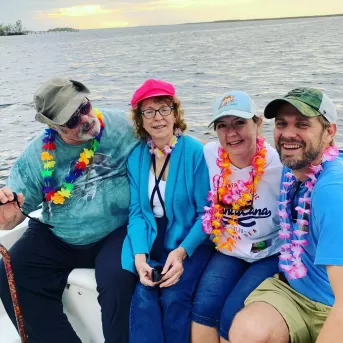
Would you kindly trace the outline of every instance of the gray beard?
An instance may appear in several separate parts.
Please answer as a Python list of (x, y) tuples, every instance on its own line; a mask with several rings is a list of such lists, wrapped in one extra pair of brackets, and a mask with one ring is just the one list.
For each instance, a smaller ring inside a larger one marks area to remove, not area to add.
[[(79, 136), (79, 139), (85, 140), (90, 140), (94, 138), (99, 134), (100, 130), (100, 124), (98, 120), (97, 120), (91, 123), (85, 123), (81, 128)], [(90, 125), (91, 125), (95, 122), (95, 127), (93, 128), (91, 133), (84, 133), (84, 131), (88, 129)]]

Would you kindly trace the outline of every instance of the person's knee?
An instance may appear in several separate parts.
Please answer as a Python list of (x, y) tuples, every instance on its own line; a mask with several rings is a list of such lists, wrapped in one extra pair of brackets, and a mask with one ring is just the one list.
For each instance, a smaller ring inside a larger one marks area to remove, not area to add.
[(192, 314), (193, 320), (202, 324), (211, 325), (212, 326), (216, 326), (220, 319), (220, 315), (222, 311), (223, 305), (220, 301), (213, 300), (213, 297), (201, 297), (199, 300), (198, 296), (193, 303), (192, 310)]
[(165, 290), (161, 296), (160, 299), (161, 304), (164, 312), (168, 314), (168, 312), (174, 310), (172, 309), (177, 309), (181, 311), (181, 309), (185, 309), (186, 308), (191, 309), (191, 295), (189, 292), (177, 289), (173, 289), (171, 288), (169, 289), (165, 289)]
[(131, 307), (132, 314), (136, 313), (136, 311), (140, 313), (144, 313), (146, 314), (153, 310), (153, 309), (157, 307), (159, 308), (160, 307), (158, 299), (158, 293), (153, 290), (146, 287), (138, 283), (132, 298)]
[(248, 342), (253, 343), (268, 343), (270, 335), (270, 329), (268, 324), (264, 326), (264, 320), (259, 316), (255, 316), (255, 313), (248, 306), (241, 311), (235, 316), (228, 334), (230, 343), (244, 343)]

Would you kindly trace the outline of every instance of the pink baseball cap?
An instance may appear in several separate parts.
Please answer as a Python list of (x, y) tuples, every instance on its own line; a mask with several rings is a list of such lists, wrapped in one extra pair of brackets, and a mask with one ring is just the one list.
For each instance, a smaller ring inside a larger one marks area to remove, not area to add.
[(165, 81), (154, 79), (149, 79), (144, 82), (142, 86), (137, 89), (134, 93), (132, 97), (131, 102), (132, 107), (134, 107), (141, 101), (148, 98), (158, 96), (175, 96), (175, 89), (173, 85), (172, 84)]

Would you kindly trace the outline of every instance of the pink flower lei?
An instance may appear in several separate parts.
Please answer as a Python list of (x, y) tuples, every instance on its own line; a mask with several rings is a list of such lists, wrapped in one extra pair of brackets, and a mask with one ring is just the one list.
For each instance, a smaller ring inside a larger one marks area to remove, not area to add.
[[(257, 137), (257, 150), (251, 164), (252, 170), (250, 173), (248, 180), (237, 180), (232, 186), (231, 177), (231, 161), (228, 152), (220, 146), (218, 150), (218, 157), (216, 161), (217, 165), (222, 171), (213, 177), (213, 190), (209, 191), (207, 200), (211, 202), (210, 207), (204, 207), (205, 212), (202, 218), (202, 228), (205, 233), (213, 235), (212, 241), (216, 244), (216, 249), (227, 249), (231, 252), (239, 239), (240, 241), (238, 218), (237, 212), (244, 209), (247, 205), (253, 201), (253, 195), (259, 182), (262, 178), (267, 164), (266, 159), (267, 150), (265, 146), (265, 139), (262, 137)], [(224, 210), (222, 204), (231, 206), (235, 213), (231, 215), (228, 220), (224, 222)]]
[(171, 154), (172, 151), (176, 145), (178, 141), (178, 137), (182, 135), (182, 130), (178, 128), (174, 130), (174, 134), (169, 144), (165, 145), (163, 149), (159, 149), (150, 137), (147, 141), (148, 146), (150, 147), (149, 151), (151, 155), (153, 154), (158, 158)]
[(292, 211), (288, 205), (291, 201), (290, 194), (291, 187), (296, 180), (292, 172), (285, 173), (285, 177), (289, 180), (282, 183), (282, 188), (280, 192), (279, 207), (277, 213), (280, 219), (280, 226), (279, 237), (286, 241), (281, 247), (280, 261), (284, 261), (280, 265), (280, 269), (287, 274), (288, 278), (292, 280), (302, 278), (307, 275), (307, 269), (301, 259), (301, 255), (304, 251), (304, 247), (308, 245), (307, 239), (305, 238), (309, 231), (309, 224), (311, 200), (312, 192), (319, 176), (323, 170), (322, 164), (327, 161), (332, 161), (337, 157), (339, 152), (337, 146), (329, 146), (323, 154), (321, 164), (317, 166), (311, 165), (310, 169), (311, 173), (305, 175), (309, 178), (305, 183), (306, 190), (304, 196), (299, 199), (299, 203), (295, 210), (297, 214), (296, 224), (293, 224), (289, 214)]

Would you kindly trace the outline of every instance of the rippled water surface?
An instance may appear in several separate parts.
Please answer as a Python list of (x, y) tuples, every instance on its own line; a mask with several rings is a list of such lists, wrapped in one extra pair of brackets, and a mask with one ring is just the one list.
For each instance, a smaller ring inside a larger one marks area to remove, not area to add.
[[(211, 107), (216, 97), (231, 89), (245, 90), (254, 98), (261, 111), (269, 100), (299, 86), (311, 86), (323, 88), (338, 106), (340, 132), (337, 138), (338, 145), (343, 148), (343, 129), (342, 125), (343, 103), (343, 17), (259, 21), (253, 22), (185, 25), (80, 31), (76, 33), (56, 33), (11, 37), (0, 37), (0, 183), (7, 177), (10, 167), (29, 141), (44, 127), (35, 121), (32, 96), (40, 83), (53, 76), (64, 76), (84, 82), (92, 92), (91, 98), (98, 106), (115, 107), (127, 110), (132, 92), (147, 78), (160, 78), (173, 82), (183, 103), (191, 133), (210, 140), (215, 136), (207, 128), (211, 113)], [(265, 123), (264, 131), (270, 143), (273, 123)]]

